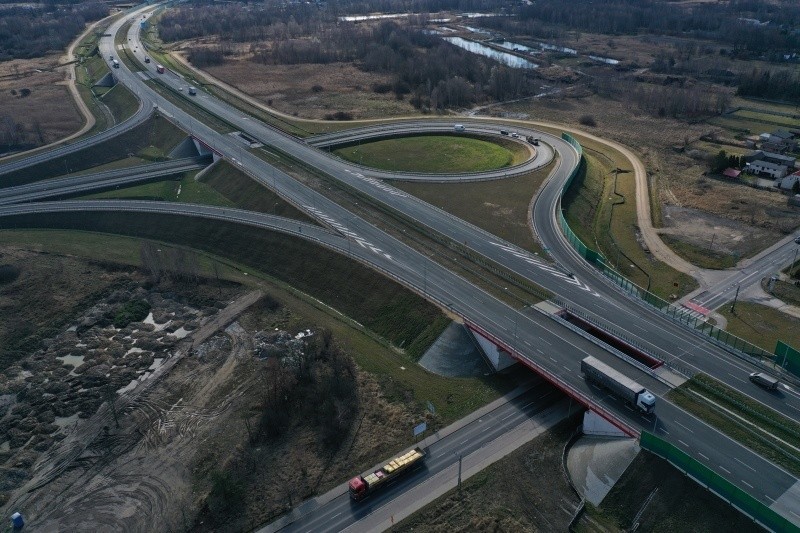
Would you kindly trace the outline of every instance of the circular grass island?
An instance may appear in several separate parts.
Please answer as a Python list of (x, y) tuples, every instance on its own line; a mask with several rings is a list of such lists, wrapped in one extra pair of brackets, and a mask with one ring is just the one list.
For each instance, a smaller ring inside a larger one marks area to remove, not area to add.
[(520, 143), (509, 140), (463, 135), (440, 135), (428, 134), (386, 139), (338, 148), (332, 152), (345, 160), (361, 165), (382, 170), (404, 172), (435, 173), (464, 173), (489, 171), (521, 164), (530, 158), (530, 150)]

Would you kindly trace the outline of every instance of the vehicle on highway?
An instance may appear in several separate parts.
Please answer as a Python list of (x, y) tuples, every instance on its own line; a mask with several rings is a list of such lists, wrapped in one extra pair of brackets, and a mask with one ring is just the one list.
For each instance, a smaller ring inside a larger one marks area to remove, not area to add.
[(514, 132), (512, 134), (511, 132), (511, 137), (516, 138), (520, 137), (519, 136), (518, 133)]
[(590, 356), (581, 361), (581, 370), (587, 379), (605, 388), (628, 403), (636, 407), (643, 413), (647, 414), (654, 412), (656, 397), (641, 385), (594, 357)]
[(372, 493), (388, 485), (391, 480), (396, 478), (409, 471), (414, 467), (422, 463), (426, 454), (421, 448), (418, 447), (397, 457), (379, 469), (365, 476), (356, 476), (349, 481), (349, 490), (350, 496), (354, 501), (358, 501), (362, 500)]
[(145, 63), (150, 63), (150, 58), (146, 56), (144, 59)]
[(780, 382), (775, 378), (765, 373), (759, 372), (751, 373), (749, 377), (750, 381), (769, 390), (776, 390)]
[(506, 130), (500, 130), (500, 134), (503, 135), (507, 135), (510, 133)]
[(188, 94), (193, 96), (197, 94), (196, 88), (192, 86), (191, 85), (188, 89)]
[(109, 58), (109, 60), (113, 61), (114, 60), (114, 56), (112, 55), (110, 55)]
[(112, 62), (113, 68), (117, 69), (120, 68), (120, 65), (118, 60), (112, 60)]
[(465, 130), (465, 126), (462, 124), (455, 124), (454, 126), (454, 130), (457, 132), (464, 132)]
[(159, 74), (163, 74), (165, 71), (165, 67), (162, 65), (158, 65), (156, 66), (156, 70)]
[(800, 244), (800, 236), (799, 236), (794, 239), (794, 241), (795, 243)]
[(539, 144), (539, 139), (528, 135), (526, 140), (531, 144), (535, 146), (538, 146)]

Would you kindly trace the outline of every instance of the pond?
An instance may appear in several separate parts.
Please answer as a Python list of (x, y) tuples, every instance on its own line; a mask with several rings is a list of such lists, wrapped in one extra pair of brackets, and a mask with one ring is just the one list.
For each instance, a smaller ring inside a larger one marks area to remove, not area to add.
[(473, 53), (488, 57), (501, 63), (514, 68), (533, 69), (538, 68), (537, 64), (515, 55), (497, 51), (487, 46), (458, 37), (445, 37), (444, 39), (454, 45)]

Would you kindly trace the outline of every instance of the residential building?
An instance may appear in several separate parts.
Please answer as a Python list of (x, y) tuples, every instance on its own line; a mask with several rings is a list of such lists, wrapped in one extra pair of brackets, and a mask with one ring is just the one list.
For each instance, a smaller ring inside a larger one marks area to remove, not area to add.
[(747, 164), (745, 169), (747, 173), (762, 175), (767, 175), (777, 180), (785, 177), (788, 173), (788, 167), (785, 165), (780, 165), (761, 160), (757, 160)]

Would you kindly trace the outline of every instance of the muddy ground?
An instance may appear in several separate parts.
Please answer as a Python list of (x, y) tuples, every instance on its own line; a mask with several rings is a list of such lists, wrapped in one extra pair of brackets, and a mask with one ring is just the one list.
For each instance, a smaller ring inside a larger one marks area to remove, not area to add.
[[(408, 397), (388, 400), (375, 377), (360, 370), (327, 333), (309, 327), (306, 320), (270, 296), (252, 292), (238, 285), (199, 280), (186, 285), (165, 280), (155, 283), (139, 270), (5, 247), (0, 252), (0, 310), (7, 320), (36, 302), (36, 291), (50, 283), (51, 293), (40, 310), (47, 318), (50, 298), (59, 303), (49, 317), (67, 316), (55, 328), (33, 327), (35, 348), (4, 353), (10, 361), (0, 374), (2, 447), (0, 451), (0, 487), (4, 512), (21, 511), (32, 531), (90, 530), (139, 531), (165, 530), (234, 531), (251, 529), (273, 519), (311, 495), (322, 493), (409, 443), (406, 429), (416, 420)], [(277, 384), (275, 375), (287, 378), (285, 416), (279, 425), (265, 407)], [(147, 302), (146, 314), (120, 328), (113, 325), (130, 301)], [(318, 416), (331, 407), (341, 428), (331, 440)], [(345, 383), (343, 398), (350, 403), (325, 404), (326, 388)], [(319, 363), (310, 356), (324, 337), (327, 344)], [(235, 307), (248, 307), (241, 316)]]
[(664, 228), (659, 229), (659, 233), (678, 236), (682, 240), (702, 249), (707, 249), (717, 253), (742, 257), (748, 257), (762, 250), (765, 242), (770, 242), (776, 238), (776, 232), (762, 228), (751, 226), (701, 210), (671, 205), (665, 205), (663, 209)]

